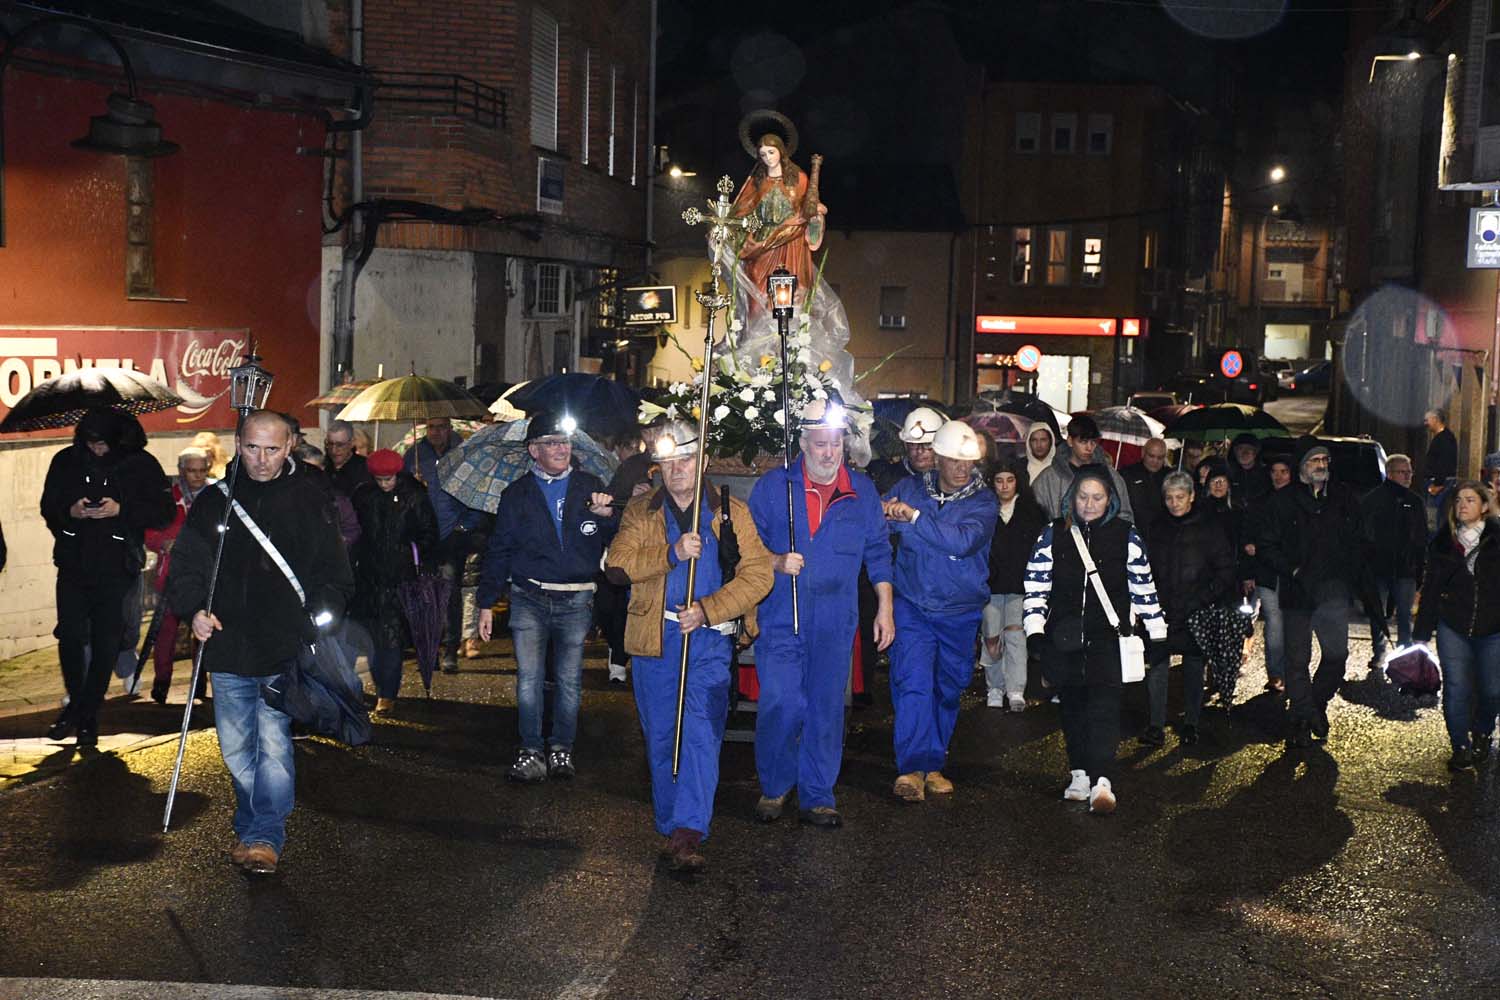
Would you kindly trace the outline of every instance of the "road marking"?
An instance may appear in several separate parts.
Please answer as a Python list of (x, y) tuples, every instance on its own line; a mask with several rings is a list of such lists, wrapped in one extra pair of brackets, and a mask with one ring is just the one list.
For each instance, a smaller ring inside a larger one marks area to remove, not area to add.
[(471, 995), (295, 987), (242, 986), (208, 983), (178, 983), (143, 981), (27, 978), (0, 978), (0, 1000), (497, 1000)]

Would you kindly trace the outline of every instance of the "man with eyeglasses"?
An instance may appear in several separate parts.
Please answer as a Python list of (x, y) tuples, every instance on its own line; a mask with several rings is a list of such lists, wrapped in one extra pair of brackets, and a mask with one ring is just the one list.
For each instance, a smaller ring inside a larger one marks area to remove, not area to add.
[[(595, 580), (606, 547), (618, 528), (610, 496), (600, 478), (572, 466), (572, 435), (578, 427), (572, 417), (560, 413), (539, 412), (530, 419), (525, 439), (533, 467), (503, 491), (481, 571), (478, 593), (480, 639), (489, 642), (493, 631), (493, 606), (507, 589), (510, 593), (510, 626), (517, 665), (517, 695), (520, 747), (507, 777), (522, 784), (574, 777), (573, 752), (581, 688), (583, 641), (592, 623)], [(553, 653), (554, 679), (552, 726), (544, 752), (542, 702), (549, 643)]]
[(324, 471), (336, 491), (351, 500), (358, 487), (366, 483), (373, 485), (373, 479), (367, 469), (365, 457), (357, 454), (354, 442), (354, 428), (348, 421), (333, 420), (325, 433), (324, 445), (327, 461)]

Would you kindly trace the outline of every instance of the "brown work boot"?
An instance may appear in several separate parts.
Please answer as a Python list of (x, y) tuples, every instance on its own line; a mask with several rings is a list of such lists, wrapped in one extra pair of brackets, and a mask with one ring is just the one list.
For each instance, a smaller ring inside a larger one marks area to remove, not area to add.
[(255, 843), (247, 846), (245, 853), (245, 859), (241, 866), (247, 873), (255, 875), (271, 875), (276, 873), (279, 859), (278, 853), (269, 845), (264, 843)]
[(925, 799), (924, 786), (924, 772), (911, 772), (899, 776), (893, 786), (893, 793), (899, 798), (908, 802), (921, 802)]
[(670, 869), (674, 871), (686, 873), (699, 873), (706, 867), (706, 860), (699, 850), (702, 834), (697, 831), (685, 828), (675, 829), (670, 839), (671, 849)]
[(764, 823), (776, 822), (781, 816), (790, 792), (775, 797), (761, 796), (755, 808), (755, 815), (757, 820)]
[(240, 867), (244, 866), (249, 848), (244, 842), (237, 840), (229, 852), (229, 858), (232, 864)]
[(940, 795), (951, 794), (954, 790), (954, 784), (937, 770), (926, 774), (925, 781), (925, 789), (928, 793)]

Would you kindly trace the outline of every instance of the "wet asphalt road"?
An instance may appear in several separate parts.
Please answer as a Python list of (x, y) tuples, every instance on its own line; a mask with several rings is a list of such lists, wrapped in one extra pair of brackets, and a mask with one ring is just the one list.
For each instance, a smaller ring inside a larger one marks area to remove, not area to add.
[[(174, 831), (163, 837), (158, 826), (173, 747), (103, 755), (0, 795), (0, 996), (380, 996), (382, 991), (504, 997), (1471, 997), (1492, 995), (1500, 976), (1500, 829), (1496, 825), (1497, 767), (1450, 777), (1441, 719), (1359, 681), (1367, 645), (1358, 643), (1326, 750), (1286, 755), (1275, 707), (1258, 695), (1226, 718), (1212, 711), (1200, 747), (1151, 750), (1125, 740), (1118, 813), (1102, 819), (1058, 799), (1067, 775), (1054, 707), (1038, 700), (1021, 716), (984, 708), (978, 688), (967, 696), (948, 771), (958, 788), (951, 800), (906, 806), (893, 799), (888, 705), (854, 711), (839, 797), (847, 826), (835, 832), (750, 821), (756, 791), (751, 746), (728, 743), (706, 875), (686, 881), (657, 864), (637, 722), (629, 689), (608, 687), (598, 658), (589, 659), (576, 781), (520, 788), (503, 781), (515, 725), (513, 665), (502, 657), (471, 661), (458, 677), (440, 677), (433, 701), (407, 696), (371, 746), (354, 750), (316, 741), (298, 742), (298, 802), (280, 875), (253, 882), (226, 863), (232, 795), (210, 730), (193, 733)], [(309, 987), (309, 992), (171, 991), (157, 982)], [(157, 710), (138, 705), (113, 712), (113, 725), (139, 725)], [(1127, 735), (1144, 722), (1144, 690), (1127, 697)], [(135, 981), (135, 986), (41, 983), (38, 978)], [(1241, 682), (1242, 697), (1259, 692), (1263, 677), (1253, 666)], [(1, 736), (39, 735), (48, 720), (38, 717)]]

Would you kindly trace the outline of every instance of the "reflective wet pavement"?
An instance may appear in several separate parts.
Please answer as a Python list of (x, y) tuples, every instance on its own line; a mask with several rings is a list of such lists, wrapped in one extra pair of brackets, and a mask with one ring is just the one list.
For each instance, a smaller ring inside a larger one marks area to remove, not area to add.
[[(837, 832), (752, 822), (755, 787), (751, 746), (728, 743), (706, 875), (685, 881), (657, 863), (637, 721), (628, 689), (607, 686), (600, 660), (589, 660), (576, 781), (521, 788), (505, 784), (515, 718), (511, 661), (472, 660), (458, 677), (440, 677), (434, 700), (405, 697), (372, 746), (351, 750), (314, 740), (298, 742), (298, 802), (280, 875), (252, 882), (226, 863), (232, 795), (210, 730), (193, 733), (174, 831), (163, 837), (159, 825), (173, 743), (105, 753), (0, 794), (0, 996), (377, 996), (383, 991), (504, 997), (767, 997), (1112, 996), (1440, 997), (1490, 995), (1500, 977), (1500, 829), (1496, 826), (1497, 766), (1450, 776), (1441, 716), (1352, 678), (1335, 704), (1327, 749), (1285, 754), (1276, 709), (1260, 694), (1226, 717), (1210, 710), (1199, 747), (1153, 749), (1125, 740), (1118, 813), (1101, 819), (1058, 799), (1067, 774), (1053, 706), (1038, 700), (1022, 716), (984, 708), (980, 691), (967, 696), (947, 773), (958, 786), (952, 799), (907, 806), (893, 799), (888, 705), (854, 710), (838, 801), (847, 825)], [(306, 987), (312, 991), (184, 992), (161, 982)], [(1127, 696), (1127, 735), (1144, 721), (1144, 690)], [(7, 720), (7, 736), (40, 735), (48, 720)], [(140, 706), (113, 720), (149, 729), (151, 706)], [(1263, 676), (1253, 667), (1241, 682), (1242, 695), (1259, 692)], [(39, 977), (128, 983), (45, 983)], [(1364, 674), (1358, 642), (1350, 678)]]

